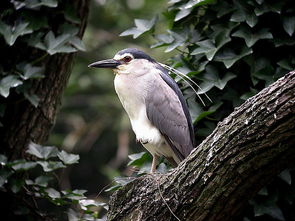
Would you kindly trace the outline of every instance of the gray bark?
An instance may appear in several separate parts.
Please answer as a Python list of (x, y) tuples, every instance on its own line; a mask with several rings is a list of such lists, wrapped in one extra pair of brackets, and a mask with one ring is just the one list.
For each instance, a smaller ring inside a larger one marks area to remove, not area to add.
[(241, 211), (246, 202), (252, 197), (277, 174), (284, 169), (294, 164), (295, 156), (295, 72), (291, 72), (263, 90), (255, 96), (249, 99), (226, 118), (218, 124), (216, 129), (176, 168), (166, 174), (156, 174), (143, 176), (128, 184), (114, 193), (111, 197), (108, 214), (108, 220), (112, 221), (117, 220), (123, 221), (138, 220), (177, 220), (172, 212), (181, 220), (192, 221), (210, 220), (219, 221), (233, 220)]

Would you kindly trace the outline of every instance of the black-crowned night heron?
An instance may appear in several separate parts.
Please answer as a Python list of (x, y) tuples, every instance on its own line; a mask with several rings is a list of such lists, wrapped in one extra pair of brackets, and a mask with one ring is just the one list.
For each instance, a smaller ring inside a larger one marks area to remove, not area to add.
[(194, 132), (189, 112), (182, 94), (177, 84), (169, 75), (167, 70), (163, 68), (160, 64), (148, 55), (138, 49), (132, 48), (128, 48), (118, 52), (113, 59), (104, 60), (92, 63), (88, 67), (104, 68), (108, 68), (112, 69), (116, 75), (114, 81), (115, 89), (122, 104), (130, 119), (131, 125), (138, 141), (152, 154), (153, 158), (151, 172), (155, 172), (159, 156), (164, 156), (173, 166), (177, 166), (185, 157), (187, 157), (194, 147)]

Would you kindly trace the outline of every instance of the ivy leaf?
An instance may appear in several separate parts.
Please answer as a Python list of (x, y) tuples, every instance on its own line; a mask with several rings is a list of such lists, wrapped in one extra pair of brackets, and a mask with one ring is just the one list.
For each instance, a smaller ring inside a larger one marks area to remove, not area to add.
[(196, 45), (200, 46), (191, 52), (192, 55), (203, 54), (205, 54), (208, 60), (211, 61), (214, 57), (217, 52), (227, 43), (231, 41), (231, 39), (229, 35), (231, 30), (237, 25), (233, 24), (228, 27), (214, 26), (212, 28), (214, 31), (212, 36), (214, 39), (214, 43), (213, 41), (209, 39), (197, 42)]
[(236, 1), (235, 3), (237, 8), (237, 9), (232, 15), (230, 19), (230, 21), (234, 22), (238, 22), (238, 23), (242, 22), (246, 22), (250, 27), (254, 27), (257, 24), (258, 20), (257, 16), (244, 5), (242, 5), (246, 3), (242, 2), (244, 3)]
[(125, 185), (126, 185), (136, 179), (136, 177), (115, 177), (114, 180), (114, 182), (117, 183), (113, 186), (105, 190), (105, 192), (108, 192), (116, 190)]
[(128, 166), (133, 166), (140, 167), (150, 159), (149, 154), (146, 152), (143, 152), (139, 153), (128, 155), (128, 158), (131, 160), (128, 162)]
[(71, 200), (81, 200), (87, 198), (84, 195), (85, 192), (88, 192), (85, 190), (74, 190), (72, 191), (66, 190), (61, 192), (63, 193), (65, 198), (67, 198)]
[(245, 46), (239, 54), (234, 53), (234, 51), (228, 48), (222, 51), (220, 54), (216, 55), (216, 56), (215, 60), (223, 62), (227, 69), (228, 68), (229, 68), (235, 63), (242, 58), (252, 53), (253, 52), (251, 48), (246, 47)]
[(66, 44), (70, 41), (70, 40), (72, 36), (70, 34), (66, 33), (60, 35), (56, 37), (54, 35), (52, 31), (50, 31), (45, 37), (44, 41), (46, 46), (46, 51), (51, 55), (58, 53), (71, 53), (77, 51), (76, 49), (69, 45)]
[(17, 171), (24, 170), (28, 170), (33, 168), (38, 164), (35, 162), (30, 162), (23, 160), (15, 160), (17, 161), (13, 161), (10, 165), (13, 169)]
[(192, 9), (193, 8), (187, 8), (189, 9), (185, 8), (181, 8), (183, 9), (180, 9), (180, 11), (178, 11), (175, 17), (174, 21), (178, 21), (187, 16), (191, 13)]
[(0, 163), (2, 166), (6, 165), (7, 161), (7, 157), (4, 155), (0, 154)]
[(225, 15), (226, 15), (235, 10), (232, 6), (233, 5), (231, 5), (224, 1), (222, 1), (221, 0), (220, 5), (216, 11), (217, 13), (217, 17), (220, 18), (224, 16)]
[(218, 72), (216, 68), (210, 65), (206, 67), (206, 73), (204, 74), (203, 81), (200, 85), (200, 88), (202, 88), (202, 89), (198, 89), (197, 93), (200, 94), (206, 93), (208, 91), (212, 88), (215, 87), (220, 88), (218, 89), (223, 90), (228, 81), (229, 81), (235, 78), (237, 76), (232, 73), (228, 72), (223, 76), (225, 77), (221, 78), (220, 79)]
[(72, 4), (67, 4), (64, 11), (64, 15), (67, 20), (71, 22), (76, 24), (80, 24), (81, 21), (80, 20), (76, 14), (76, 10), (74, 8)]
[(292, 17), (284, 17), (283, 20), (283, 25), (284, 29), (290, 37), (291, 36), (292, 36), (295, 30), (295, 16), (290, 16)]
[(273, 2), (270, 4), (269, 4), (265, 2), (264, 3), (259, 5), (260, 6), (255, 7), (254, 11), (256, 15), (256, 16), (260, 16), (264, 14), (269, 12), (273, 12), (279, 14), (281, 14), (282, 6), (283, 8), (284, 2), (282, 1), (276, 1), (278, 2)]
[(9, 178), (12, 174), (12, 172), (4, 169), (1, 169), (0, 172), (0, 188), (3, 187), (4, 184), (7, 183), (8, 176)]
[(187, 31), (185, 31), (181, 33), (174, 32), (170, 30), (168, 31), (172, 38), (174, 39), (172, 43), (166, 48), (165, 52), (169, 52), (180, 46), (181, 46), (186, 42), (187, 38)]
[(133, 35), (133, 37), (134, 39), (145, 33), (153, 28), (156, 22), (157, 18), (155, 16), (153, 19), (149, 20), (139, 19), (135, 19), (135, 25), (136, 27), (131, 28), (121, 33), (120, 36), (124, 36)]
[(240, 29), (232, 34), (232, 36), (243, 38), (245, 40), (246, 44), (249, 48), (253, 46), (258, 40), (263, 39), (272, 39), (273, 37), (273, 35), (267, 30), (269, 29), (262, 29), (255, 33), (252, 33), (250, 28), (245, 26)]
[(37, 177), (33, 183), (31, 185), (33, 184), (36, 185), (43, 187), (47, 187), (48, 186), (48, 182), (53, 179), (52, 177), (48, 176), (40, 176), (38, 177)]
[(87, 211), (89, 207), (95, 207), (102, 206), (102, 207), (106, 206), (106, 203), (98, 202), (94, 200), (90, 199), (81, 199), (83, 200), (79, 200), (79, 204), (81, 207), (81, 209)]
[(15, 42), (18, 37), (27, 34), (32, 33), (33, 31), (32, 29), (28, 27), (29, 23), (27, 22), (18, 23), (13, 26), (10, 26), (0, 21), (0, 32), (3, 36), (6, 42), (9, 46), (12, 46)]
[(24, 83), (20, 80), (19, 80), (18, 76), (14, 75), (10, 75), (5, 77), (0, 81), (0, 93), (3, 97), (7, 98), (8, 97), (10, 92), (10, 88), (13, 88), (18, 86)]
[(86, 51), (85, 45), (84, 44), (82, 40), (75, 36), (73, 36), (69, 41), (69, 43), (79, 50), (82, 51)]
[(23, 73), (24, 74), (20, 75), (22, 79), (26, 80), (29, 79), (35, 79), (42, 78), (44, 77), (43, 72), (44, 74), (44, 67), (42, 67), (32, 66), (32, 65), (28, 63), (29, 64), (27, 64), (22, 68), (20, 68)]
[(289, 185), (293, 184), (292, 183), (292, 180), (291, 175), (289, 170), (286, 170), (282, 171), (279, 175), (279, 177)]
[(57, 169), (63, 168), (67, 167), (65, 165), (58, 161), (37, 161), (38, 164), (42, 166), (42, 167), (45, 172), (49, 172), (53, 171)]
[(208, 60), (210, 61), (212, 60), (214, 56), (217, 51), (217, 49), (211, 40), (208, 39), (208, 40), (201, 41), (196, 43), (199, 47), (192, 51), (191, 54), (192, 55), (205, 54)]
[(21, 190), (25, 183), (23, 179), (16, 179), (14, 178), (10, 180), (10, 186), (11, 190), (13, 193), (17, 193)]
[(71, 164), (78, 163), (79, 158), (80, 160), (79, 155), (73, 154), (68, 153), (63, 150), (57, 154), (58, 158), (65, 164)]
[(61, 198), (61, 196), (60, 192), (59, 192), (56, 190), (52, 188), (48, 188), (44, 190), (48, 195), (50, 198), (54, 200), (58, 198)]
[(28, 147), (28, 150), (26, 152), (37, 157), (41, 159), (43, 159), (47, 160), (47, 159), (52, 157), (56, 157), (58, 153), (58, 149), (56, 147), (50, 146), (43, 146), (36, 144), (32, 142), (31, 142)]
[(26, 7), (29, 8), (33, 9), (39, 7), (43, 6), (50, 7), (52, 8), (57, 7), (58, 3), (58, 1), (56, 0), (26, 0), (25, 3)]
[(37, 95), (33, 94), (29, 94), (26, 92), (25, 91), (24, 95), (27, 100), (35, 107), (38, 107), (40, 99)]

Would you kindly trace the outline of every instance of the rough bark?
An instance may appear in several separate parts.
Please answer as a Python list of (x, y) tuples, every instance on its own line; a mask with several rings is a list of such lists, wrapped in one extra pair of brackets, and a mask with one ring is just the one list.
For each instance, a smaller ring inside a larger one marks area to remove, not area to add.
[[(6, 113), (5, 111), (3, 126), (0, 130), (0, 141), (1, 151), (6, 152), (11, 159), (19, 158), (24, 152), (25, 148), (30, 141), (33, 141), (37, 143), (44, 143), (48, 137), (51, 129), (54, 124), (56, 114), (60, 105), (63, 92), (70, 74), (74, 53), (69, 54), (58, 54), (49, 57), (44, 61), (45, 69), (45, 77), (41, 80), (35, 81), (31, 89), (32, 93), (37, 95), (41, 99), (37, 108), (36, 108), (27, 101), (23, 99), (18, 95), (12, 96), (7, 104)], [(89, 0), (74, 0), (72, 3), (77, 12), (78, 17), (81, 19), (81, 23), (79, 27), (79, 37), (82, 37), (86, 26), (88, 11)], [(32, 51), (27, 51), (28, 54), (33, 53), (35, 49), (32, 48)]]
[(166, 174), (147, 175), (133, 181), (114, 193), (111, 198), (108, 216), (109, 221), (118, 220), (122, 221), (139, 220), (177, 220), (171, 211), (181, 220), (192, 221), (210, 220), (219, 221), (233, 220), (241, 211), (246, 202), (277, 174), (284, 169), (294, 164), (295, 156), (295, 72), (291, 72), (253, 97), (249, 99), (242, 105), (234, 110), (232, 114), (219, 123), (216, 129), (176, 168)]

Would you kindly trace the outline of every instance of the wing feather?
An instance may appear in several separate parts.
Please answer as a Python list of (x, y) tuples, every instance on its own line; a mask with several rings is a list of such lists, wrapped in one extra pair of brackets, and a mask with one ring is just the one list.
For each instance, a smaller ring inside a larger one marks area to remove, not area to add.
[(153, 92), (148, 94), (146, 98), (147, 116), (154, 126), (158, 128), (175, 154), (179, 159), (181, 161), (190, 153), (193, 148), (194, 144), (193, 129), (189, 113), (183, 97), (176, 83), (168, 76), (164, 76), (161, 74), (159, 80), (154, 82), (153, 88), (154, 90)]

